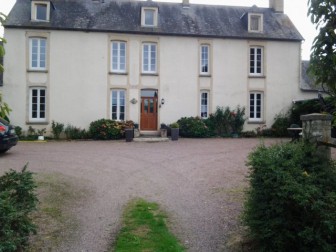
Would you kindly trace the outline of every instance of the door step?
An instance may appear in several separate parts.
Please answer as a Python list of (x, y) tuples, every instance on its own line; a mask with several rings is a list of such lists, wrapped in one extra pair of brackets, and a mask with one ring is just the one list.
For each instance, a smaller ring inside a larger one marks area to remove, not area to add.
[(137, 138), (134, 138), (133, 141), (136, 142), (168, 142), (169, 140), (169, 138), (165, 138), (157, 136), (141, 136)]

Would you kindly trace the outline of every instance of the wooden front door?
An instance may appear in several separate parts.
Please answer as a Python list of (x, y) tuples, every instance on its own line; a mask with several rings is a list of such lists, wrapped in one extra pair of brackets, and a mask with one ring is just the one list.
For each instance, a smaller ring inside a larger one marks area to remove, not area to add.
[(157, 113), (158, 101), (157, 97), (142, 97), (141, 100), (141, 116), (140, 129), (143, 130), (157, 130)]

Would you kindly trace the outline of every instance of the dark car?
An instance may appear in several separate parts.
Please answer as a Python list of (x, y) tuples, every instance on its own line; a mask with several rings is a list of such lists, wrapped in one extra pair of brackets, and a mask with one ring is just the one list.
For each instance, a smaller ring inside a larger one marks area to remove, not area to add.
[(3, 153), (7, 151), (12, 147), (16, 145), (18, 141), (18, 138), (16, 134), (15, 133), (14, 127), (11, 125), (5, 120), (1, 118), (0, 119), (0, 153)]

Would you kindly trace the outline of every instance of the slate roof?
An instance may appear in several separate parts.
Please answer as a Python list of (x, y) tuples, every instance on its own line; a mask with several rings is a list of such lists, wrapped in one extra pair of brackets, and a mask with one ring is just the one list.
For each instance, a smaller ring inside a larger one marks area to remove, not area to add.
[[(190, 4), (188, 8), (183, 8), (182, 3), (170, 3), (149, 1), (129, 0), (101, 0), (97, 1), (89, 0), (52, 0), (50, 22), (35, 22), (30, 20), (31, 14), (31, 0), (18, 0), (9, 15), (5, 28), (39, 29), (62, 30), (74, 30), (96, 32), (103, 32), (182, 36), (189, 36), (221, 38), (256, 39), (297, 41), (304, 40), (286, 14), (274, 12), (271, 8), (245, 7), (240, 7), (217, 5), (212, 5)], [(141, 27), (141, 6), (158, 7), (158, 28)], [(249, 12), (258, 13), (263, 13), (264, 17), (264, 33), (249, 33), (247, 27), (246, 18), (243, 17)]]
[(314, 82), (314, 78), (313, 77), (309, 75), (308, 70), (310, 62), (311, 61), (308, 61), (302, 60), (301, 65), (301, 81), (300, 86), (301, 90), (306, 91), (323, 91), (322, 87), (320, 86), (316, 86)]

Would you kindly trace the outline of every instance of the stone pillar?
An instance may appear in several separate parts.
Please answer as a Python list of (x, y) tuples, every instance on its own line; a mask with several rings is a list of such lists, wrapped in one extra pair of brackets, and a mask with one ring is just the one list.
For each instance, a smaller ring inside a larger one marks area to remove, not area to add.
[(331, 143), (331, 124), (332, 116), (328, 114), (310, 114), (306, 115), (302, 115), (300, 118), (302, 122), (303, 130), (303, 138), (308, 141), (312, 143), (318, 143), (318, 154), (328, 159), (331, 157), (331, 152), (330, 147), (326, 145)]

